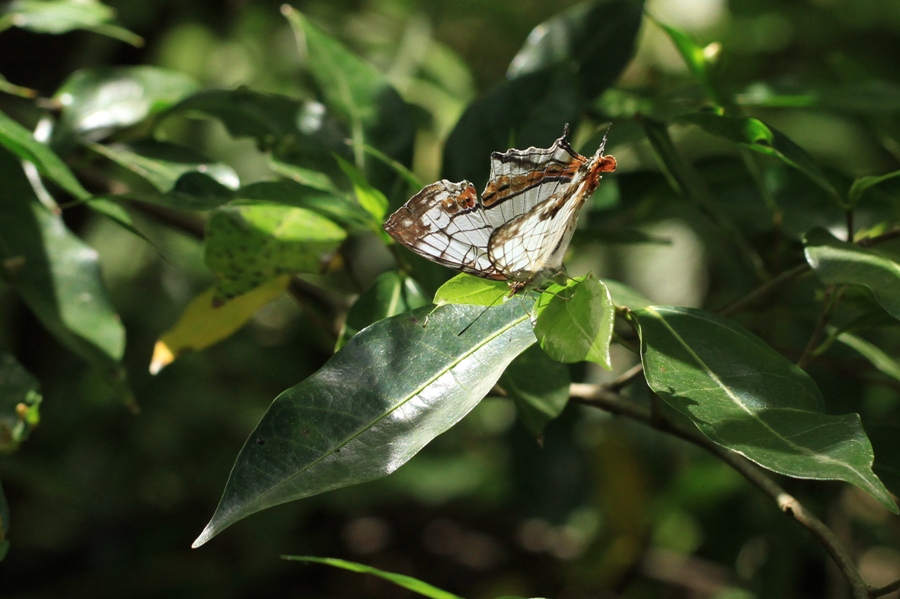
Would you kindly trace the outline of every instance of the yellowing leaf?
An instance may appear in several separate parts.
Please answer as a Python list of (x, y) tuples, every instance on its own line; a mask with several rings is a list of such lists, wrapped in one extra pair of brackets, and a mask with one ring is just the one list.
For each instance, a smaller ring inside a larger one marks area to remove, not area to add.
[(291, 276), (285, 275), (271, 280), (251, 291), (216, 307), (212, 303), (217, 288), (211, 287), (197, 297), (189, 304), (176, 324), (162, 335), (155, 345), (149, 370), (151, 374), (156, 374), (173, 361), (185, 350), (199, 350), (204, 349), (228, 337), (244, 325), (258, 309), (273, 300), (286, 290)]

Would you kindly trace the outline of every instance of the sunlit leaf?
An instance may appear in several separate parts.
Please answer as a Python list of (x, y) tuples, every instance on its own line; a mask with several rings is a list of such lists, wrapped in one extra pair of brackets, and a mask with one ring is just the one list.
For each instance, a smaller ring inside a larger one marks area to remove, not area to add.
[(185, 74), (152, 66), (134, 66), (130, 67), (108, 67), (78, 71), (68, 78), (53, 97), (62, 107), (60, 118), (53, 132), (53, 143), (65, 146), (73, 140), (98, 140), (116, 130), (133, 125), (174, 105), (197, 89), (197, 84)]
[(239, 454), (215, 515), (193, 546), (199, 546), (231, 524), (255, 512), (285, 502), (385, 476), (406, 462), (431, 440), (457, 423), (491, 390), (507, 364), (536, 341), (528, 317), (514, 301), (487, 310), (461, 337), (457, 332), (474, 321), (483, 307), (449, 305), (434, 309), (426, 307), (377, 322), (356, 335), (315, 374), (277, 397)]
[(322, 215), (350, 231), (361, 230), (371, 230), (372, 218), (348, 194), (336, 190), (326, 191), (289, 181), (263, 181), (250, 184), (238, 190), (234, 195), (237, 201), (253, 201), (282, 204), (304, 208)]
[(673, 43), (690, 71), (705, 89), (710, 99), (717, 103), (721, 103), (711, 79), (711, 58), (707, 47), (701, 46), (687, 33), (653, 19), (656, 24), (663, 30)]
[(211, 161), (190, 148), (164, 142), (145, 140), (131, 144), (118, 144), (104, 145), (96, 143), (89, 143), (90, 148), (144, 179), (157, 190), (159, 194), (127, 194), (125, 196), (183, 209), (208, 210), (222, 205), (234, 197), (234, 190), (240, 185), (237, 173), (228, 165)]
[(799, 478), (844, 480), (862, 488), (893, 512), (899, 511), (886, 489), (872, 471), (873, 451), (856, 414), (833, 416), (824, 413), (822, 396), (812, 379), (750, 332), (731, 321), (703, 311), (681, 307), (651, 306), (634, 312), (640, 330), (642, 358), (647, 382), (665, 401), (691, 419), (708, 438), (772, 471)]
[(626, 307), (633, 310), (645, 307), (653, 304), (653, 302), (646, 298), (641, 293), (626, 285), (618, 281), (604, 278), (603, 282), (606, 286), (612, 298), (614, 305), (620, 307)]
[(531, 434), (540, 439), (546, 425), (561, 414), (568, 402), (570, 379), (568, 367), (552, 359), (537, 346), (533, 346), (512, 361), (498, 382), (515, 403), (519, 417), (525, 427)]
[(280, 205), (259, 203), (252, 205), (230, 205), (215, 210), (208, 222), (205, 244), (205, 262), (217, 277), (216, 303), (222, 302), (243, 294), (282, 274), (301, 273), (321, 273), (330, 258), (347, 235), (344, 229), (321, 215), (306, 209)]
[(434, 303), (438, 305), (453, 304), (460, 304), (486, 306), (492, 306), (503, 302), (510, 290), (508, 284), (504, 281), (497, 281), (485, 279), (466, 274), (460, 273), (443, 284), (436, 292), (434, 298)]
[(214, 303), (216, 286), (205, 291), (190, 302), (175, 325), (160, 336), (155, 346), (149, 369), (151, 374), (156, 374), (186, 350), (202, 350), (230, 336), (248, 322), (255, 312), (285, 292), (289, 284), (290, 276), (284, 275), (268, 281), (258, 287), (223, 304)]
[(855, 350), (864, 357), (874, 366), (883, 373), (897, 380), (900, 380), (900, 364), (896, 359), (891, 357), (883, 350), (875, 345), (856, 335), (847, 332), (843, 332), (836, 335), (836, 340), (841, 342)]
[(113, 23), (114, 10), (96, 0), (14, 0), (0, 11), (0, 31), (12, 25), (38, 33), (60, 34), (79, 29), (83, 29), (114, 38), (134, 46), (143, 46), (143, 38)]
[(336, 351), (343, 347), (347, 341), (367, 326), (382, 319), (406, 312), (430, 304), (423, 291), (416, 281), (403, 273), (396, 271), (388, 271), (379, 276), (367, 290), (359, 296), (347, 314), (346, 320), (336, 346)]
[(334, 192), (338, 190), (327, 173), (322, 172), (283, 161), (277, 156), (271, 154), (268, 158), (270, 167), (274, 172), (295, 182), (321, 191), (330, 192)]
[(39, 382), (10, 354), (0, 351), (0, 454), (5, 454), (16, 450), (21, 443), (28, 438), (31, 431), (40, 421), (39, 409), (42, 398)]
[(805, 253), (807, 261), (824, 284), (846, 284), (861, 285), (870, 289), (881, 306), (895, 318), (900, 319), (900, 265), (889, 256), (871, 248), (864, 248), (838, 239), (822, 228), (815, 228), (805, 235)]
[(568, 281), (565, 285), (551, 284), (535, 303), (535, 333), (543, 350), (553, 359), (565, 363), (589, 361), (599, 364), (607, 370), (611, 369), (609, 350), (614, 324), (615, 308), (608, 290), (603, 283), (591, 277), (579, 277)]
[(124, 373), (119, 362), (123, 354), (125, 339), (124, 330), (109, 300), (100, 272), (96, 252), (68, 230), (60, 217), (51, 213), (38, 202), (18, 163), (7, 152), (0, 152), (0, 174), (4, 183), (0, 188), (0, 203), (3, 207), (3, 216), (0, 220), (0, 258), (3, 262), (3, 278), (18, 294), (47, 329), (64, 345), (99, 368), (123, 392)]
[(312, 563), (318, 563), (344, 569), (349, 571), (374, 575), (420, 595), (433, 599), (463, 599), (457, 596), (412, 577), (385, 571), (361, 564), (333, 558), (323, 558), (308, 556), (281, 556), (284, 560)]

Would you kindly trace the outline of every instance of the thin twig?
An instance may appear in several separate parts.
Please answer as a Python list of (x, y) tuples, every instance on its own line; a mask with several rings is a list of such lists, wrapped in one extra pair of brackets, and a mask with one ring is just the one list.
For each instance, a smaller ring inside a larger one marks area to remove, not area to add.
[(900, 579), (882, 587), (868, 587), (868, 597), (875, 598), (900, 590)]
[(826, 289), (823, 308), (812, 334), (800, 357), (797, 361), (797, 366), (804, 369), (810, 361), (816, 348), (819, 344), (827, 326), (838, 300), (840, 293), (834, 285), (828, 285)]
[[(807, 511), (798, 500), (787, 493), (759, 468), (741, 456), (722, 447), (700, 434), (675, 423), (661, 415), (655, 415), (648, 409), (633, 402), (624, 400), (621, 395), (603, 386), (573, 383), (570, 387), (570, 395), (576, 402), (637, 421), (682, 439), (707, 450), (736, 470), (755, 486), (776, 502), (782, 512), (791, 517), (807, 529), (824, 547), (848, 581), (852, 589), (854, 599), (863, 599), (880, 596), (880, 589), (871, 589), (867, 587), (849, 554), (835, 534), (818, 518)], [(887, 593), (895, 589), (890, 584)]]
[(802, 263), (788, 270), (784, 271), (737, 300), (717, 311), (718, 315), (729, 316), (740, 311), (757, 301), (771, 294), (776, 292), (793, 280), (811, 270), (811, 267), (806, 263)]

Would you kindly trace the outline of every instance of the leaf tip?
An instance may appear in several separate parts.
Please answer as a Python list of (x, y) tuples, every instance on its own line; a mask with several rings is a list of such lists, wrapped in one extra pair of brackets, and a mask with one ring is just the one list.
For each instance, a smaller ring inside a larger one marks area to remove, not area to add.
[(196, 549), (200, 547), (209, 541), (212, 537), (216, 535), (218, 531), (212, 527), (212, 522), (210, 522), (204, 529), (194, 542), (192, 543), (191, 548)]
[(155, 345), (149, 368), (150, 375), (157, 375), (163, 368), (171, 363), (175, 360), (176, 356), (166, 343), (161, 340), (158, 340)]

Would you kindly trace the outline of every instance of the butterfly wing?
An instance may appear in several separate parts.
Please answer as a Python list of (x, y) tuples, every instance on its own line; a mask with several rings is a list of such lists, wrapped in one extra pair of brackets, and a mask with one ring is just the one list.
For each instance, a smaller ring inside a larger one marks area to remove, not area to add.
[(384, 229), (396, 240), (414, 252), (434, 262), (484, 278), (502, 280), (507, 278), (495, 268), (488, 257), (488, 243), (494, 228), (487, 220), (482, 206), (478, 201), (474, 186), (466, 180), (458, 183), (442, 180), (425, 187), (392, 215), (384, 224)]

